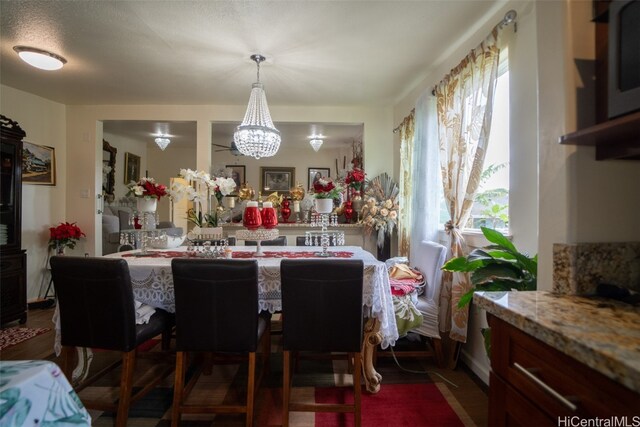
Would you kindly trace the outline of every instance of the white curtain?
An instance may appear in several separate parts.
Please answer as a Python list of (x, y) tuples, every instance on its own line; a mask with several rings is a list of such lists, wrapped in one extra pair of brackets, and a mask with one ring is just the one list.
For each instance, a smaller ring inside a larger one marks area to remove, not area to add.
[(413, 196), (411, 236), (411, 242), (420, 242), (424, 240), (437, 241), (439, 223), (440, 201), (440, 196), (442, 192), (437, 125), (436, 98), (426, 92), (418, 99), (415, 109), (414, 151), (412, 157)]

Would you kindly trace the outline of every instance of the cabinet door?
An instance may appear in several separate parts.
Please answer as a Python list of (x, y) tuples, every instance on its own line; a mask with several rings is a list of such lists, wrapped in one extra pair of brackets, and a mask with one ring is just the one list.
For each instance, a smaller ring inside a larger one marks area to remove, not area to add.
[(19, 156), (19, 145), (9, 142), (2, 141), (0, 151), (0, 224), (0, 247), (18, 246), (19, 236), (19, 227), (17, 215), (19, 211), (18, 204), (20, 200), (18, 196), (16, 169), (22, 167), (18, 164)]

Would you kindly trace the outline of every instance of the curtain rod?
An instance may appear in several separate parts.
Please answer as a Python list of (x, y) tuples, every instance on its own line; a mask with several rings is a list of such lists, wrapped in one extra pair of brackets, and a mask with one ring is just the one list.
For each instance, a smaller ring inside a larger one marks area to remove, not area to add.
[(415, 114), (415, 108), (413, 108), (408, 116), (407, 116), (403, 119), (402, 123), (397, 126), (393, 129), (393, 133), (395, 134), (396, 133), (400, 130), (400, 128), (406, 119), (412, 115), (413, 114)]
[[(512, 9), (505, 13), (503, 19), (493, 28), (500, 29), (512, 23), (513, 23), (514, 27), (514, 32), (517, 32), (517, 22), (516, 20), (517, 16), (517, 12)], [(432, 89), (431, 93), (434, 97), (436, 93), (436, 86), (435, 85)]]

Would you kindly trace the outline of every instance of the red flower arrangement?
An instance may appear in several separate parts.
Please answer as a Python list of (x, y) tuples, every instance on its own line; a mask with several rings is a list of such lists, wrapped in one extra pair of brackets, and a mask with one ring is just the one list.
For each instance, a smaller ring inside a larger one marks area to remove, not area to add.
[(322, 177), (314, 182), (313, 186), (314, 190), (314, 194), (315, 198), (334, 198), (339, 197), (339, 193), (341, 192), (341, 189), (335, 186), (335, 185), (331, 179), (326, 177)]
[(357, 191), (360, 191), (362, 185), (365, 179), (365, 174), (363, 170), (358, 168), (354, 168), (354, 169), (348, 172), (345, 181), (347, 185)]
[(148, 178), (142, 177), (138, 183), (132, 181), (127, 186), (129, 190), (126, 196), (132, 195), (136, 197), (142, 197), (157, 198), (158, 200), (162, 197), (167, 195), (167, 189), (165, 185), (157, 184), (153, 178)]
[(86, 236), (75, 223), (64, 222), (59, 224), (58, 226), (49, 228), (50, 233), (49, 248), (67, 247), (73, 249), (80, 238)]

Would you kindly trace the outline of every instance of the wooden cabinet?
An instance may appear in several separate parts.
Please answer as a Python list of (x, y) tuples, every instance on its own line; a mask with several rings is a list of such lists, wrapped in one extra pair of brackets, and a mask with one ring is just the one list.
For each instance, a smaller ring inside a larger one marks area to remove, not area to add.
[(16, 122), (0, 114), (0, 146), (1, 150), (0, 165), (0, 269), (0, 320), (2, 324), (16, 320), (25, 323), (27, 316), (26, 287), (26, 253), (21, 247), (21, 204), (22, 176), (21, 172), (22, 158), (22, 140), (25, 136), (24, 132)]
[(489, 426), (526, 426), (530, 425), (543, 426), (557, 426), (559, 419), (568, 419), (575, 417), (583, 418), (628, 417), (640, 415), (640, 395), (608, 378), (594, 370), (496, 317), (490, 315), (489, 320), (492, 333), (492, 348), (489, 402)]

